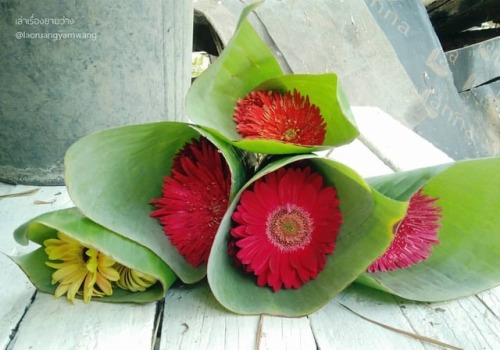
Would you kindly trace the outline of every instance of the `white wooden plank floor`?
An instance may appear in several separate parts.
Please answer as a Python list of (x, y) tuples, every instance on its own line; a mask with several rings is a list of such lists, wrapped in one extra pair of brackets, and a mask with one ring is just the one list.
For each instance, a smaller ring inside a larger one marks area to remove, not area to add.
[[(366, 349), (375, 350), (399, 349), (500, 349), (500, 287), (460, 300), (438, 303), (420, 303), (408, 301), (359, 285), (352, 285), (319, 311), (307, 317), (291, 318), (264, 316), (239, 316), (224, 310), (212, 296), (205, 282), (192, 286), (176, 285), (169, 290), (164, 301), (140, 306), (124, 304), (117, 305), (94, 302), (87, 305), (78, 300), (73, 306), (63, 298), (54, 300), (52, 296), (37, 292), (19, 269), (7, 256), (25, 253), (35, 247), (17, 245), (12, 236), (13, 229), (40, 213), (73, 206), (64, 186), (42, 187), (30, 195), (0, 198), (0, 252), (0, 309), (0, 349), (230, 349)], [(451, 161), (447, 156), (376, 108), (355, 107), (354, 112), (363, 137), (349, 145), (335, 150), (328, 155), (352, 167), (365, 176), (371, 176)], [(20, 193), (35, 188), (34, 186), (14, 186), (0, 183), (0, 195)], [(451, 346), (433, 344), (383, 327), (372, 321), (435, 340)]]

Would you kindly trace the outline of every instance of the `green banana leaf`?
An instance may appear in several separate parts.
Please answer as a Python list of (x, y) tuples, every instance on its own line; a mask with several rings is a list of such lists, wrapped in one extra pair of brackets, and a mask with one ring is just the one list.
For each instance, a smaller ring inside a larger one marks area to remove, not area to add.
[(391, 198), (404, 201), (409, 199), (413, 193), (422, 187), (425, 194), (440, 199), (435, 203), (442, 208), (441, 227), (438, 232), (439, 245), (434, 246), (433, 251), (428, 259), (408, 268), (386, 272), (366, 273), (357, 281), (362, 283), (408, 299), (420, 301), (443, 301), (471, 295), (500, 285), (500, 188), (498, 175), (500, 171), (500, 158), (486, 158), (462, 161), (454, 163), (368, 179), (369, 184)]
[(113, 232), (93, 222), (84, 216), (75, 208), (71, 208), (43, 214), (22, 225), (14, 231), (15, 240), (19, 243), (25, 245), (32, 241), (41, 245), (41, 247), (25, 255), (10, 257), (23, 270), (34, 285), (40, 290), (46, 293), (54, 294), (57, 285), (52, 284), (52, 275), (55, 270), (47, 266), (48, 257), (44, 250), (43, 241), (50, 238), (57, 238), (57, 232), (59, 231), (113, 258), (123, 265), (155, 277), (160, 282), (142, 292), (132, 292), (118, 288), (113, 288), (113, 295), (100, 298), (93, 298), (92, 300), (108, 302), (124, 302), (143, 303), (158, 300), (164, 297), (166, 291), (176, 279), (175, 274), (157, 255), (147, 248)]
[[(185, 143), (199, 137), (201, 130), (197, 131), (188, 124), (177, 122), (160, 122), (147, 124), (126, 126), (105, 130), (85, 137), (79, 140), (70, 147), (65, 156), (65, 180), (70, 197), (83, 214), (97, 223), (117, 233), (150, 249), (169, 265), (184, 283), (193, 283), (202, 279), (206, 274), (206, 266), (192, 267), (169, 241), (157, 220), (149, 216), (154, 208), (148, 203), (153, 199), (161, 197), (163, 177), (169, 175), (174, 156), (182, 148)], [(232, 196), (236, 193), (245, 181), (245, 172), (238, 153), (231, 147), (210, 136), (206, 135), (220, 150), (228, 163), (232, 174)]]
[[(195, 80), (188, 92), (186, 103), (187, 112), (191, 120), (211, 133), (240, 148), (251, 152), (273, 154), (307, 153), (348, 143), (359, 135), (346, 97), (335, 74), (301, 75), (284, 75), (274, 56), (245, 17), (259, 4), (249, 5), (243, 12), (236, 32), (221, 54), (210, 67)], [(251, 91), (259, 89), (285, 91), (291, 91), (295, 89), (304, 96), (309, 96), (310, 102), (318, 106), (327, 125), (324, 143), (320, 146), (305, 146), (271, 140), (244, 139), (237, 133), (233, 115), (237, 101)]]
[[(267, 165), (250, 180), (235, 198), (222, 221), (212, 249), (208, 266), (208, 281), (215, 296), (222, 305), (233, 312), (244, 314), (267, 314), (287, 316), (300, 316), (312, 313), (325, 304), (357, 278), (389, 245), (393, 237), (393, 227), (402, 217), (406, 210), (406, 203), (392, 200), (373, 191), (357, 173), (343, 164), (309, 154), (283, 158)], [(329, 257), (325, 268), (316, 279), (310, 281), (297, 289), (280, 290), (274, 293), (269, 287), (258, 287), (254, 275), (248, 275), (235, 265), (227, 250), (230, 229), (232, 224), (231, 216), (235, 209), (242, 191), (259, 178), (288, 164), (307, 159), (312, 165), (325, 179), (328, 185), (333, 185), (337, 190), (343, 217), (343, 223), (337, 239), (335, 251)]]

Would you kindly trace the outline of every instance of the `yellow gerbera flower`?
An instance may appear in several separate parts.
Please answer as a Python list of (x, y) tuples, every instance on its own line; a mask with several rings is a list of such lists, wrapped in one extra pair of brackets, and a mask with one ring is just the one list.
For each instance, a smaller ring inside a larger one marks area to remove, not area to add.
[(93, 248), (83, 245), (78, 241), (70, 237), (63, 233), (57, 232), (57, 238), (44, 240), (45, 252), (47, 253), (49, 260), (54, 260), (63, 261), (58, 263), (52, 262), (45, 262), (50, 267), (56, 269), (52, 276), (52, 284), (58, 283), (55, 293), (55, 297), (59, 297), (66, 294), (69, 301), (74, 301), (76, 294), (83, 294), (84, 303), (88, 303), (92, 297), (100, 297), (104, 295), (112, 295), (112, 281), (119, 281), (120, 275), (114, 267), (116, 261)]

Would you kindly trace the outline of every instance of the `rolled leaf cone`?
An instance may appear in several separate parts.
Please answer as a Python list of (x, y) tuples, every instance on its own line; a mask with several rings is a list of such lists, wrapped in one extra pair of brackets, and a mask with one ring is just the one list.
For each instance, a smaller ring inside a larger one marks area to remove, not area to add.
[(52, 275), (56, 270), (47, 266), (48, 256), (44, 249), (43, 242), (50, 238), (57, 238), (57, 233), (61, 232), (88, 247), (93, 248), (115, 260), (119, 263), (129, 268), (155, 278), (159, 281), (144, 291), (134, 292), (114, 287), (112, 295), (95, 298), (91, 299), (106, 302), (121, 302), (144, 303), (162, 299), (167, 290), (176, 279), (175, 273), (160, 258), (149, 249), (109, 230), (93, 222), (84, 216), (75, 208), (71, 208), (43, 214), (27, 222), (15, 230), (14, 235), (17, 242), (27, 245), (30, 240), (42, 246), (25, 255), (10, 257), (26, 274), (36, 288), (46, 293), (54, 294), (57, 284), (52, 284)]
[[(169, 176), (175, 154), (187, 143), (200, 137), (200, 133), (186, 123), (174, 122), (159, 122), (147, 124), (126, 126), (102, 131), (85, 137), (79, 140), (70, 147), (65, 156), (65, 179), (69, 194), (72, 200), (82, 213), (93, 221), (121, 235), (150, 249), (175, 271), (176, 275), (185, 283), (193, 283), (202, 279), (206, 274), (206, 265), (195, 268), (187, 263), (185, 259), (170, 242), (158, 221), (150, 216), (154, 208), (149, 202), (154, 199), (161, 197), (164, 176)], [(229, 165), (231, 173), (231, 197), (235, 194), (244, 183), (246, 174), (239, 154), (230, 146), (207, 134), (207, 138), (219, 149)]]
[[(240, 148), (251, 152), (273, 154), (286, 154), (307, 153), (348, 143), (359, 135), (348, 102), (336, 75), (332, 73), (315, 75), (309, 74), (285, 75), (272, 53), (245, 17), (259, 4), (249, 5), (242, 13), (236, 32), (221, 54), (206, 71), (196, 79), (188, 92), (186, 103), (187, 112), (191, 120), (211, 133)], [(274, 90), (282, 93), (295, 90), (309, 98), (310, 102), (318, 107), (326, 124), (326, 133), (322, 145), (302, 145), (267, 139), (244, 139), (238, 134), (233, 116), (238, 100), (254, 90)]]
[(444, 165), (397, 173), (368, 179), (368, 183), (385, 195), (397, 200), (406, 201), (421, 188), (423, 193), (431, 197), (438, 197), (436, 203), (441, 209), (441, 228), (436, 232), (440, 244), (434, 246), (429, 258), (408, 268), (385, 272), (364, 273), (357, 281), (407, 299), (422, 301), (443, 301), (471, 295), (500, 285), (500, 187), (497, 176), (500, 172), (500, 157), (461, 161)]
[[(221, 223), (212, 249), (208, 266), (208, 281), (212, 291), (219, 302), (228, 309), (236, 313), (247, 314), (268, 314), (286, 316), (300, 316), (309, 314), (319, 309), (363, 273), (370, 263), (387, 248), (393, 237), (393, 227), (402, 217), (406, 209), (406, 203), (392, 200), (372, 190), (367, 184), (355, 171), (340, 163), (310, 154), (282, 158), (269, 164), (254, 176), (237, 195)], [(268, 287), (258, 287), (254, 274), (247, 274), (242, 268), (235, 265), (233, 258), (228, 255), (229, 233), (233, 223), (231, 217), (237, 205), (242, 192), (258, 179), (280, 168), (304, 160), (309, 161), (313, 169), (322, 175), (327, 185), (336, 188), (343, 220), (336, 242), (335, 250), (329, 257), (324, 270), (318, 274), (317, 278), (309, 281), (297, 289), (284, 289), (274, 292)]]

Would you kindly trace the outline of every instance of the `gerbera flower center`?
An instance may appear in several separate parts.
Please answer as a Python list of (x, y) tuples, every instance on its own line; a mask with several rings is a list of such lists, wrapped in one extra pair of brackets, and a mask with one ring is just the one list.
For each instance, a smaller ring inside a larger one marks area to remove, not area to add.
[(293, 141), (297, 138), (298, 132), (294, 129), (289, 129), (285, 131), (283, 135), (283, 139), (288, 142)]
[(290, 206), (278, 208), (268, 216), (266, 233), (271, 241), (283, 250), (296, 250), (308, 244), (311, 238), (312, 226), (312, 221), (307, 212), (296, 206), (290, 205)]

